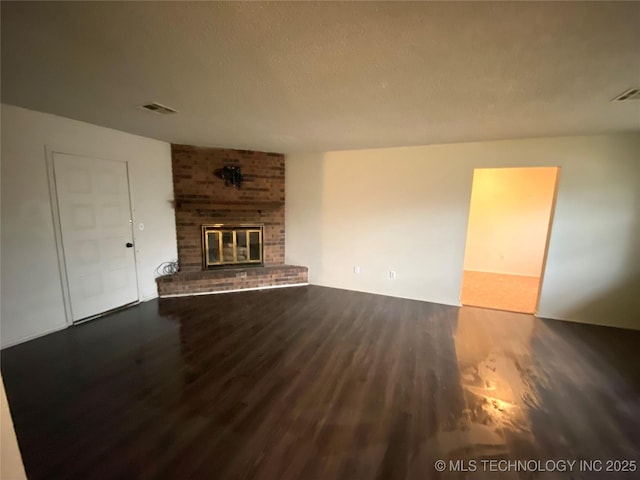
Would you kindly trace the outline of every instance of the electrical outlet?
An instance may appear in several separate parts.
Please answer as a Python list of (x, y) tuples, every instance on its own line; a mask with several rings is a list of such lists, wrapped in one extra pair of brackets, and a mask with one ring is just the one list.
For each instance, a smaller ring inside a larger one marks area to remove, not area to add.
[(392, 270), (392, 271), (389, 272), (389, 278), (392, 279), (396, 279), (397, 277), (397, 272)]
[(357, 265), (353, 267), (353, 273), (357, 275), (359, 275), (361, 270), (359, 265)]

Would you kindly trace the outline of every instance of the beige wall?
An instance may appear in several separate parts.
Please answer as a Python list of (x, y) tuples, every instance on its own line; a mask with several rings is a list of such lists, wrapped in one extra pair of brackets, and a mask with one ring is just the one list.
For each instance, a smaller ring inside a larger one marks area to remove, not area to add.
[(518, 168), (476, 169), (474, 173), (465, 252), (464, 270), (531, 276), (540, 276), (543, 260), (558, 168), (547, 168)]
[[(640, 328), (638, 317), (640, 282), (640, 134), (549, 138), (302, 154), (287, 156), (286, 191), (286, 263), (308, 265), (310, 283), (456, 305), (459, 301), (473, 172), (474, 168), (531, 167), (561, 166), (556, 208), (539, 308), (539, 316), (595, 323)], [(398, 271), (396, 280), (389, 279), (389, 270)], [(361, 266), (360, 276), (353, 273), (353, 265)]]
[(1, 248), (2, 260), (1, 343), (3, 347), (67, 327), (63, 299), (47, 173), (45, 147), (61, 152), (81, 154), (101, 158), (127, 161), (134, 222), (144, 224), (144, 230), (133, 228), (135, 244), (139, 297), (143, 300), (156, 297), (155, 270), (160, 263), (176, 259), (176, 245), (174, 211), (171, 202), (173, 198), (170, 145), (167, 143), (61, 117), (2, 104), (1, 183)]
[(0, 479), (5, 480), (21, 480), (27, 478), (25, 472), (15, 433), (3, 382), (0, 375), (0, 473)]

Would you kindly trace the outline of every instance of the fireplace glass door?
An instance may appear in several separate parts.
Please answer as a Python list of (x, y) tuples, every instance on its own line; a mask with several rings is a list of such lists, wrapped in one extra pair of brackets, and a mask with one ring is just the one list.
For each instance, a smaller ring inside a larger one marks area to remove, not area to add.
[(211, 268), (227, 265), (262, 264), (262, 258), (263, 244), (262, 239), (263, 227), (259, 225), (230, 226), (226, 225), (203, 225), (204, 268)]

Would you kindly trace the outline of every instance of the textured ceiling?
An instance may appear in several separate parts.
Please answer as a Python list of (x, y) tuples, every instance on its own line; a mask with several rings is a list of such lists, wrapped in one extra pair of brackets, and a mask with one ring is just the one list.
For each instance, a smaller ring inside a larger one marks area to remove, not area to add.
[[(459, 2), (437, 3), (216, 3), (128, 2), (13, 3), (2, 1), (2, 101), (176, 143), (280, 151), (314, 151), (640, 130), (640, 101), (610, 103), (612, 97), (640, 83), (640, 3), (463, 3)], [(154, 100), (179, 110), (178, 115), (160, 116), (137, 108)]]

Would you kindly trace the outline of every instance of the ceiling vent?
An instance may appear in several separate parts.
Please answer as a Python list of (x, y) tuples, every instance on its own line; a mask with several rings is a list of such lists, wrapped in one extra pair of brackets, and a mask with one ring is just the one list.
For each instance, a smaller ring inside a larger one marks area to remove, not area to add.
[(624, 92), (612, 100), (617, 102), (621, 101), (636, 100), (640, 100), (640, 88), (633, 88)]
[(158, 114), (174, 114), (178, 112), (174, 109), (156, 102), (153, 103), (142, 105), (141, 108)]

